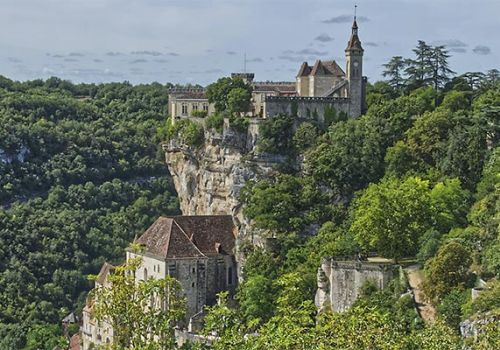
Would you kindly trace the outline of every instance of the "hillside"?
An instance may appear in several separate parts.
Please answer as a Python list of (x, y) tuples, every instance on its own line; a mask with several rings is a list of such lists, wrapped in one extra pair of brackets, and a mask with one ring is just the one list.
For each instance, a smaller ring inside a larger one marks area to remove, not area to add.
[(27, 345), (53, 347), (60, 339), (60, 320), (70, 312), (81, 308), (91, 284), (86, 280), (86, 274), (96, 274), (104, 261), (121, 262), (123, 258), (123, 249), (159, 215), (178, 213), (178, 201), (161, 153), (156, 133), (157, 128), (165, 121), (166, 87), (158, 84), (135, 86), (126, 83), (98, 85), (76, 85), (54, 78), (45, 81), (15, 82), (0, 76), (0, 349), (20, 349)]

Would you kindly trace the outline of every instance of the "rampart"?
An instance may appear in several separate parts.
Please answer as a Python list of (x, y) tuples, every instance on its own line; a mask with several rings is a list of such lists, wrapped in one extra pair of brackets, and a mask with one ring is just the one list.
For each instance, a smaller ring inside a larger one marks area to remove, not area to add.
[(268, 118), (281, 113), (295, 116), (302, 119), (310, 119), (315, 120), (323, 124), (325, 120), (325, 112), (328, 110), (334, 110), (338, 113), (343, 112), (350, 116), (350, 98), (334, 97), (303, 97), (267, 96), (264, 103), (264, 115)]
[(386, 288), (394, 276), (396, 269), (396, 265), (390, 264), (376, 263), (365, 261), (337, 261), (330, 258), (324, 258), (318, 272), (318, 289), (316, 295), (315, 302), (320, 312), (330, 310), (336, 312), (343, 312), (350, 308), (360, 294), (360, 288), (367, 282), (373, 282), (377, 288), (382, 289)]

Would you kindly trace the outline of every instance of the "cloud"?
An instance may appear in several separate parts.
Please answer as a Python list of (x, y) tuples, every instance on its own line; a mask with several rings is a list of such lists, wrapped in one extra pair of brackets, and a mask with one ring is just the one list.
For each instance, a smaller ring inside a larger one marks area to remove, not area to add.
[(294, 55), (289, 55), (286, 54), (276, 57), (281, 60), (285, 60), (290, 62), (294, 62), (294, 63), (303, 61), (303, 57), (299, 57)]
[(329, 53), (326, 51), (319, 51), (314, 49), (308, 48), (297, 51), (296, 50), (295, 54), (303, 55), (322, 56), (326, 55)]
[(323, 33), (316, 37), (314, 40), (322, 42), (330, 42), (334, 40), (334, 38), (325, 33)]
[(235, 55), (238, 54), (234, 51), (227, 51), (226, 54), (229, 55)]
[(68, 56), (73, 57), (84, 57), (85, 55), (85, 54), (77, 52), (72, 52), (68, 54)]
[(154, 61), (158, 63), (165, 63), (169, 62), (169, 60), (161, 58), (159, 59), (155, 59)]
[(74, 58), (66, 58), (65, 57), (64, 62), (79, 62), (79, 60)]
[(224, 72), (220, 69), (210, 69), (205, 71), (202, 73), (211, 74), (220, 74)]
[(24, 62), (19, 58), (15, 57), (8, 57), (7, 60), (8, 62), (13, 63), (20, 63)]
[(174, 52), (170, 52), (168, 53), (167, 54), (167, 55), (175, 57), (180, 56), (178, 53)]
[(447, 50), (450, 52), (459, 53), (463, 53), (467, 52), (467, 49), (463, 48), (451, 48)]
[(51, 57), (56, 58), (63, 58), (64, 56), (65, 55), (56, 54), (52, 54)]
[(255, 58), (247, 59), (247, 62), (263, 62), (263, 59), (258, 57)]
[(131, 54), (134, 55), (139, 55), (156, 56), (161, 56), (162, 54), (163, 53), (156, 51), (152, 51), (144, 50), (142, 51), (132, 51)]
[(99, 59), (93, 59), (93, 62), (98, 63), (100, 63), (104, 61), (100, 59)]
[(474, 47), (472, 51), (477, 54), (482, 55), (488, 55), (492, 52), (491, 51), (490, 47), (482, 45), (476, 45), (478, 46)]
[(124, 53), (116, 52), (108, 52), (107, 51), (106, 56), (114, 57), (118, 56), (122, 56), (123, 54)]
[[(340, 23), (349, 23), (353, 21), (353, 16), (351, 15), (338, 15), (340, 16), (333, 17), (329, 19), (323, 20), (321, 22), (326, 24), (330, 24), (335, 23), (335, 24)], [(364, 16), (357, 16), (357, 21), (361, 23), (362, 22), (366, 22), (370, 19)]]
[(441, 40), (433, 41), (431, 44), (431, 45), (436, 46), (445, 46), (448, 48), (464, 48), (468, 46), (467, 44), (460, 40), (456, 39), (444, 39), (446, 40)]
[(130, 61), (130, 64), (132, 64), (145, 63), (149, 61), (145, 59), (144, 59), (137, 59)]
[(370, 41), (362, 43), (367, 46), (374, 47), (378, 47), (379, 45), (375, 42), (371, 42)]

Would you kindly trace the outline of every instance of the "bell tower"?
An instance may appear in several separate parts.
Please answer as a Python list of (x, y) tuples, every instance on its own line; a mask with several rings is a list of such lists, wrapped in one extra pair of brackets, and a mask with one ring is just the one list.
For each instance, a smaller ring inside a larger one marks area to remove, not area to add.
[(364, 108), (364, 79), (362, 74), (363, 72), (363, 53), (364, 51), (361, 45), (361, 42), (358, 36), (358, 27), (355, 14), (353, 23), (351, 36), (346, 49), (345, 48), (346, 64), (346, 77), (349, 83), (350, 115), (353, 117), (358, 117), (362, 112)]

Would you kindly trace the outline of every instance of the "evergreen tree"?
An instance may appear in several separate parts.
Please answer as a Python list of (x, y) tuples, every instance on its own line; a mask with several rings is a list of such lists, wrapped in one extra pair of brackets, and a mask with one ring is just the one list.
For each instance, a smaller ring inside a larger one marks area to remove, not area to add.
[(405, 62), (406, 66), (405, 72), (407, 75), (407, 86), (417, 88), (429, 84), (429, 79), (432, 73), (432, 59), (433, 51), (431, 46), (426, 44), (425, 41), (419, 40), (417, 47), (413, 51), (415, 54), (415, 59), (407, 59)]
[(440, 88), (444, 86), (444, 84), (450, 80), (450, 75), (456, 73), (449, 68), (448, 59), (450, 56), (444, 46), (437, 46), (432, 48), (431, 49), (430, 56), (432, 69), (430, 73), (429, 80), (433, 86), (436, 91)]
[(403, 76), (406, 65), (406, 61), (400, 56), (393, 56), (389, 62), (383, 65), (385, 68), (383, 75), (385, 77), (389, 77), (388, 82), (395, 90), (399, 91), (404, 85), (404, 78)]

